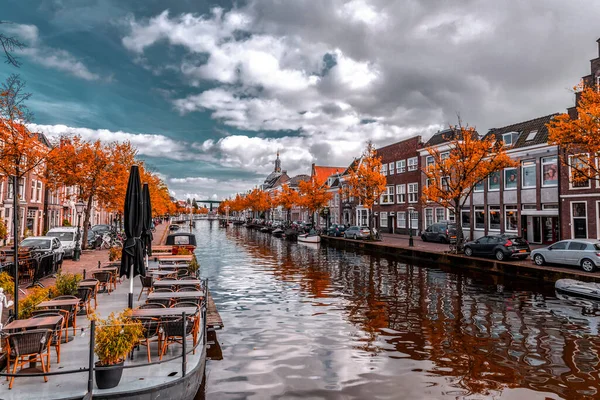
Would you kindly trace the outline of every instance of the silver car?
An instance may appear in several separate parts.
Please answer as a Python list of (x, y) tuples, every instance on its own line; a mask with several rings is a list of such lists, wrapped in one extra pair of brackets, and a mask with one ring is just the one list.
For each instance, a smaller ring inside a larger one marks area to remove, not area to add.
[(535, 264), (540, 266), (548, 263), (580, 266), (585, 272), (593, 272), (596, 268), (600, 266), (600, 241), (593, 239), (573, 239), (571, 240), (565, 240), (557, 242), (545, 248), (538, 249), (531, 251), (531, 258)]
[(352, 226), (345, 230), (344, 234), (344, 238), (361, 239), (365, 239), (369, 237), (370, 237), (370, 231), (368, 227), (367, 227)]

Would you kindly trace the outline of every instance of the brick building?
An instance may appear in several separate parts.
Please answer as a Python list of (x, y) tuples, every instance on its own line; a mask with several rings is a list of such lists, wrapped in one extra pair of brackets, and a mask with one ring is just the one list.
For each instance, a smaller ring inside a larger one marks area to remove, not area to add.
[(386, 177), (386, 189), (373, 209), (376, 220), (376, 226), (383, 232), (408, 234), (408, 229), (412, 228), (414, 232), (419, 230), (420, 222), (419, 216), (421, 212), (421, 166), (419, 159), (418, 151), (422, 145), (420, 135), (377, 149), (377, 155), (381, 157), (382, 165), (382, 172)]
[[(571, 170), (568, 166), (560, 165), (560, 181), (559, 185), (560, 195), (561, 229), (561, 239), (578, 238), (596, 238), (600, 237), (600, 181), (597, 180), (573, 183), (571, 179)], [(590, 74), (581, 78), (583, 82), (586, 86), (600, 85), (600, 39), (598, 39), (598, 56), (590, 61)], [(575, 106), (568, 109), (569, 115), (573, 118), (577, 118), (577, 111)], [(576, 93), (576, 102), (579, 102), (580, 93)], [(566, 155), (562, 154), (563, 160)]]

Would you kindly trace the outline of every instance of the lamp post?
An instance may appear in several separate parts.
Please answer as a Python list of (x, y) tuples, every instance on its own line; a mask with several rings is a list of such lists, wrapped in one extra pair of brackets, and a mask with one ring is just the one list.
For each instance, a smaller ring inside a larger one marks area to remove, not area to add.
[(410, 206), (412, 207), (408, 207), (408, 216), (409, 236), (409, 247), (414, 247), (414, 242), (412, 228), (412, 214), (414, 210), (414, 207)]
[(81, 243), (80, 245), (81, 237), (81, 215), (84, 211), (85, 205), (82, 201), (78, 201), (75, 205), (75, 207), (77, 214), (77, 230), (76, 241), (74, 250), (73, 255), (73, 261), (79, 261), (81, 252)]

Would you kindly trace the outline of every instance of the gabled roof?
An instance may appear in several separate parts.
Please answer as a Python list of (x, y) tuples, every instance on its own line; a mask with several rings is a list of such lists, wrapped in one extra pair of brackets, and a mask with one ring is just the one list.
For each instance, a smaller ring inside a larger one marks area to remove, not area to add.
[(289, 187), (297, 187), (300, 181), (306, 181), (310, 180), (310, 176), (305, 174), (300, 174), (302, 175), (297, 175), (291, 178), (287, 183)]
[(484, 138), (487, 138), (493, 136), (496, 141), (502, 140), (505, 133), (517, 132), (519, 136), (511, 148), (521, 148), (539, 144), (547, 143), (548, 139), (548, 130), (546, 126), (554, 116), (559, 115), (556, 113), (526, 121), (510, 125), (500, 128), (491, 128)]
[[(458, 140), (462, 139), (462, 136), (460, 127), (453, 128), (449, 128), (442, 131), (439, 131), (432, 136), (422, 147), (428, 147), (435, 146), (454, 140), (458, 135)], [(474, 135), (478, 135), (477, 131), (474, 131)]]
[(355, 158), (352, 162), (344, 171), (342, 175), (346, 175), (349, 174), (350, 170), (356, 171), (360, 163), (362, 157), (357, 157), (359, 158)]
[(323, 185), (331, 175), (337, 174), (341, 173), (345, 171), (345, 167), (318, 166), (313, 164), (312, 167), (311, 176), (315, 177), (318, 184)]

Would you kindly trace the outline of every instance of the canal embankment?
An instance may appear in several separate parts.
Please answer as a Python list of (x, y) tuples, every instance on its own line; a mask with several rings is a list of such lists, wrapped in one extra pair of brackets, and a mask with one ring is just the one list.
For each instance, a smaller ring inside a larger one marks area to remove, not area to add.
[(573, 268), (553, 266), (538, 266), (532, 263), (529, 259), (523, 260), (498, 261), (490, 258), (470, 257), (460, 254), (454, 254), (440, 249), (440, 246), (429, 246), (421, 245), (411, 247), (400, 241), (373, 241), (357, 240), (325, 236), (321, 236), (323, 243), (336, 248), (351, 251), (362, 251), (377, 254), (396, 257), (410, 261), (416, 260), (422, 263), (437, 265), (441, 264), (470, 270), (481, 271), (493, 274), (523, 279), (537, 280), (552, 283), (559, 279), (567, 278), (590, 282), (600, 282), (600, 273), (590, 273)]

